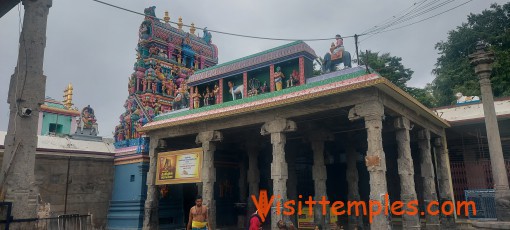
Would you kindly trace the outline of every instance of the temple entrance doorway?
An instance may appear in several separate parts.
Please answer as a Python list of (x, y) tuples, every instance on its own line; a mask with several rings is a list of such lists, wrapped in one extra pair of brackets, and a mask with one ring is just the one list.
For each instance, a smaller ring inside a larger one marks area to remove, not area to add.
[(189, 220), (189, 212), (190, 210), (195, 204), (196, 197), (198, 196), (198, 188), (197, 184), (193, 183), (189, 184), (183, 184), (183, 204), (184, 222), (184, 226), (186, 226)]

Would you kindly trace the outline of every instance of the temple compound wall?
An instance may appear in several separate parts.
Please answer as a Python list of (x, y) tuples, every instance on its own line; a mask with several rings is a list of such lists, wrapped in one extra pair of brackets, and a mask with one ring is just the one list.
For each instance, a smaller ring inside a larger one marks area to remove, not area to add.
[[(44, 136), (39, 136), (35, 166), (35, 172), (36, 186), (39, 192), (38, 202), (39, 208), (39, 218), (54, 218), (63, 215), (77, 214), (82, 215), (90, 215), (90, 217), (80, 219), (90, 221), (94, 229), (105, 229), (107, 223), (106, 219), (112, 191), (113, 181), (113, 143), (75, 140), (67, 138)], [(6, 133), (0, 131), (0, 161), (3, 161), (3, 141)], [(41, 219), (38, 223), (45, 223)], [(87, 225), (84, 220), (83, 226)]]
[[(451, 124), (451, 128), (446, 130), (452, 174), (452, 181), (455, 198), (457, 200), (466, 200), (466, 191), (472, 194), (477, 192), (492, 191), (495, 185), (493, 180), (488, 139), (485, 125), (483, 107), (481, 101), (476, 101), (460, 103), (450, 106), (442, 107), (433, 109), (440, 117), (446, 120)], [(510, 98), (495, 98), (494, 105), (498, 122), (503, 154), (508, 176), (508, 169), (510, 168)], [(485, 218), (495, 218), (496, 214), (495, 210), (489, 208), (486, 212), (482, 211)], [(482, 203), (478, 209), (482, 210), (486, 209), (491, 206), (482, 207)]]

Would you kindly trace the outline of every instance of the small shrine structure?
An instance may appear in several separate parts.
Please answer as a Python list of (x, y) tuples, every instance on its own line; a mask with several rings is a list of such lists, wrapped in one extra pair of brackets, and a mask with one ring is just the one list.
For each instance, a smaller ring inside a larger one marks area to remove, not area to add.
[(77, 119), (79, 119), (80, 113), (76, 107), (73, 107), (72, 98), (73, 92), (73, 88), (71, 83), (69, 83), (64, 92), (64, 101), (58, 101), (50, 97), (46, 97), (44, 104), (40, 107), (38, 127), (38, 135), (59, 136), (69, 135), (73, 133), (77, 129), (77, 125), (74, 121)]
[(301, 41), (297, 41), (265, 51), (195, 72), (188, 80), (188, 84), (191, 88), (191, 95), (200, 94), (198, 103), (193, 103), (191, 107), (192, 109), (221, 103), (277, 91), (305, 84), (306, 80), (305, 76), (311, 77), (313, 70), (313, 60), (317, 58), (315, 52), (305, 43)]

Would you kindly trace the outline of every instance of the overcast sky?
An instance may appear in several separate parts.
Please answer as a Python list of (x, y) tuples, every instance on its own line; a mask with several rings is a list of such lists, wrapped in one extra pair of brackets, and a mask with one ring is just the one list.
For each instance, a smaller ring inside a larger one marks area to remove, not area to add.
[[(69, 82), (74, 86), (73, 102), (81, 109), (89, 104), (94, 109), (98, 120), (100, 135), (110, 137), (120, 115), (124, 110), (123, 105), (128, 95), (127, 87), (136, 55), (135, 49), (138, 41), (138, 28), (144, 17), (123, 11), (88, 0), (54, 0), (48, 17), (47, 40), (44, 64), (44, 72), (47, 77), (46, 95), (62, 101), (63, 91)], [(217, 0), (213, 1), (179, 0), (171, 1), (103, 0), (142, 13), (144, 8), (156, 5), (156, 16), (162, 18), (165, 10), (169, 10), (171, 21), (176, 21), (181, 15), (185, 24), (195, 23), (196, 27), (208, 27), (208, 29), (255, 36), (300, 39), (335, 37), (335, 33), (344, 36), (358, 34), (411, 7), (413, 3), (421, 1), (399, 0), (331, 0), (309, 1), (285, 0)], [(432, 81), (434, 77), (431, 73), (438, 56), (434, 44), (447, 38), (447, 32), (466, 22), (468, 13), (480, 13), (492, 3), (505, 4), (505, 0), (475, 0), (467, 4), (437, 17), (408, 27), (376, 35), (360, 44), (361, 50), (388, 52), (403, 59), (403, 64), (415, 72), (409, 85), (420, 87)], [(9, 108), (7, 103), (8, 83), (16, 65), (18, 53), (19, 27), (18, 6), (0, 18), (0, 76), (3, 83), (0, 86), (0, 130), (7, 130)], [(235, 37), (213, 33), (212, 42), (218, 46), (220, 63), (225, 62), (288, 43), (283, 41), (272, 41)], [(319, 56), (324, 56), (333, 40), (316, 42), (307, 42)], [(465, 2), (467, 0), (456, 0), (451, 3), (411, 21), (396, 26), (401, 26), (436, 14)], [(348, 38), (344, 40), (346, 50), (355, 54), (354, 39)], [(202, 31), (196, 30), (201, 36)]]

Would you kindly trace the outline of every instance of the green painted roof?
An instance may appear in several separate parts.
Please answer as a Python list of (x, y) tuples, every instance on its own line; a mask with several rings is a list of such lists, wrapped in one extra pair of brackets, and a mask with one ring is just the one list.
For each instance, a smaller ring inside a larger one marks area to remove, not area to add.
[(233, 64), (239, 62), (255, 57), (269, 53), (282, 49), (299, 44), (304, 43), (303, 41), (297, 41), (290, 43), (280, 46), (267, 50), (257, 53), (247, 56), (237, 59), (224, 63), (207, 68), (197, 71), (194, 73), (196, 74), (208, 71), (221, 67)]

